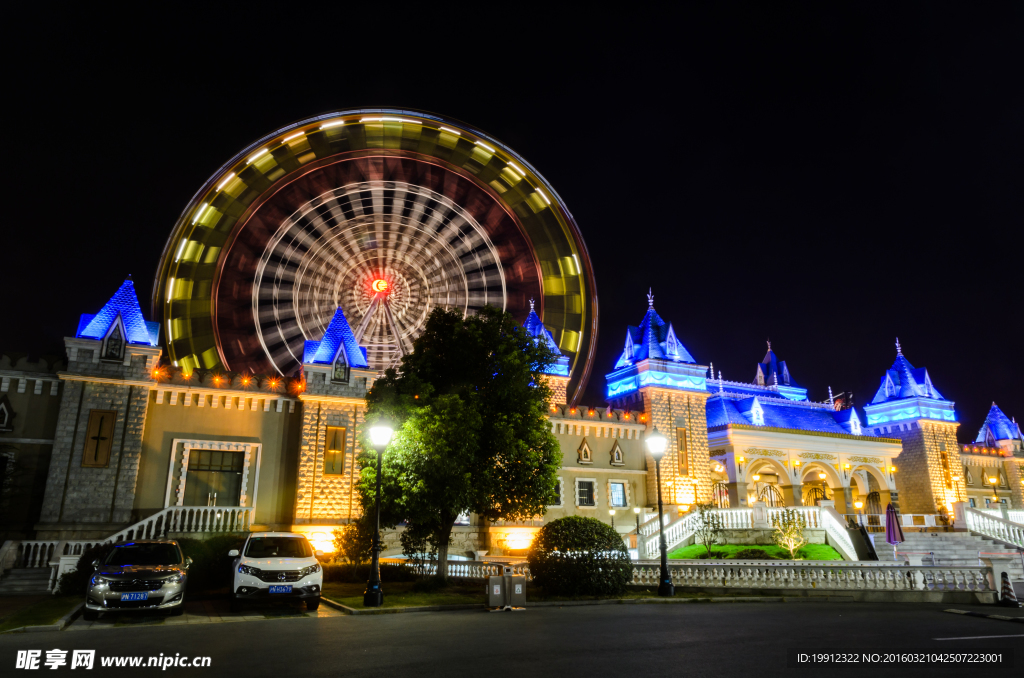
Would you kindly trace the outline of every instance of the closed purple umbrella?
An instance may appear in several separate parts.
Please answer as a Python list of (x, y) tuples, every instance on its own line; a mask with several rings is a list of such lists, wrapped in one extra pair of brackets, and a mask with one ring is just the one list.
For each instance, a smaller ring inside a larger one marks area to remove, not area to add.
[(888, 503), (886, 511), (886, 542), (893, 546), (894, 560), (898, 560), (896, 546), (905, 541), (904, 535), (898, 521), (898, 515), (892, 504)]

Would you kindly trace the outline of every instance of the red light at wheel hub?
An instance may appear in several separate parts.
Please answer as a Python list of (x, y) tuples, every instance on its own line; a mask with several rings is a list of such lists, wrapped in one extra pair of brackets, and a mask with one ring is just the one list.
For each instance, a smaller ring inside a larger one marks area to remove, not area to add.
[(383, 293), (387, 293), (389, 289), (389, 285), (387, 281), (383, 279), (377, 279), (373, 281), (372, 286), (373, 291)]

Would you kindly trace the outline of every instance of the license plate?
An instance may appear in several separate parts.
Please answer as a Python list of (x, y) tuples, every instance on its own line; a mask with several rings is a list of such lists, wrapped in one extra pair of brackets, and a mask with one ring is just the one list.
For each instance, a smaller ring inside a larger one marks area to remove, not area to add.
[(291, 593), (293, 587), (290, 585), (273, 585), (269, 587), (269, 593), (274, 594)]
[(148, 592), (140, 592), (138, 593), (124, 593), (120, 596), (122, 601), (133, 601), (148, 600)]

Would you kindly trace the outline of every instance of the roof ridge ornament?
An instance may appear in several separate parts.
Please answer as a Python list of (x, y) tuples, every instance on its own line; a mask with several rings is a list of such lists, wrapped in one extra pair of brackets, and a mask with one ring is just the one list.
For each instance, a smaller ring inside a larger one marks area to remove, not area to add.
[(834, 409), (834, 400), (833, 393), (830, 385), (828, 388), (830, 407), (831, 405)]
[(721, 370), (718, 373), (719, 388), (719, 392), (720, 394), (724, 393), (722, 374)]
[(771, 342), (769, 337), (767, 340), (767, 347), (769, 352), (771, 352)]
[(647, 297), (648, 301), (649, 309), (653, 310), (654, 304), (654, 297), (652, 292), (652, 288), (649, 288), (649, 291)]
[(535, 300), (532, 296), (529, 301), (530, 306), (530, 310), (533, 311), (535, 310)]
[(899, 356), (903, 356), (902, 352), (900, 342), (898, 338), (897, 336), (895, 344), (897, 351), (897, 355)]

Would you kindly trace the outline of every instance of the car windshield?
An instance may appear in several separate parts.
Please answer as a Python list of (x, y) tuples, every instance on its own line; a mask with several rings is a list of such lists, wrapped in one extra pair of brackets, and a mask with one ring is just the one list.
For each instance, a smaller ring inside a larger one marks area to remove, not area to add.
[(255, 558), (274, 557), (297, 558), (312, 556), (312, 550), (307, 540), (301, 537), (251, 537), (245, 551), (245, 556)]
[(121, 566), (140, 565), (174, 565), (182, 562), (181, 553), (177, 545), (168, 543), (127, 543), (116, 546), (103, 562), (107, 565)]

